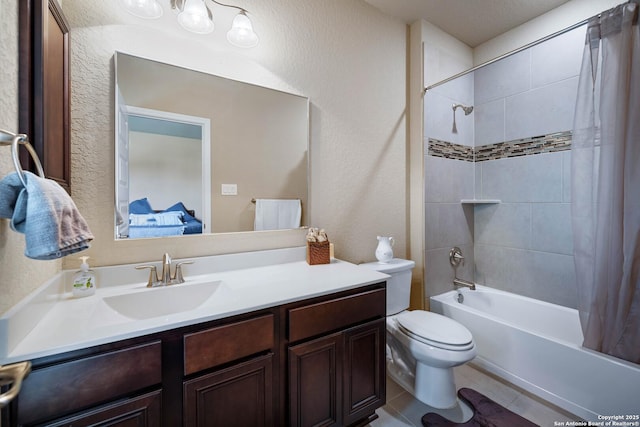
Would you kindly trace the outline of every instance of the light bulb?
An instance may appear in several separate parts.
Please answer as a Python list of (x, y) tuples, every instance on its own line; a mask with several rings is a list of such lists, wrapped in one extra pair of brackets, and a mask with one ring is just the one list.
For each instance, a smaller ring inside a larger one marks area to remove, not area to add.
[(182, 27), (191, 32), (199, 34), (206, 34), (211, 33), (214, 29), (214, 24), (212, 20), (209, 16), (210, 13), (207, 8), (203, 0), (186, 0), (184, 8), (178, 15), (178, 21)]
[(161, 17), (163, 14), (163, 10), (159, 3), (155, 0), (120, 0), (120, 2), (125, 8), (128, 12), (138, 17), (146, 19), (155, 19)]
[(245, 48), (250, 48), (256, 46), (258, 43), (258, 37), (253, 30), (252, 25), (244, 10), (243, 10), (234, 18), (231, 29), (227, 33), (227, 40), (232, 44), (238, 47)]

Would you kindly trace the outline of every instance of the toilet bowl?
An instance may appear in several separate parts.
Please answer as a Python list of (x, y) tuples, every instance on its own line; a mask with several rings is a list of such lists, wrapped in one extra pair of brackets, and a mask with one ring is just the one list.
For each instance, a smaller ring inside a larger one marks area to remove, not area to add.
[[(476, 356), (476, 349), (470, 332), (460, 324), (442, 315), (420, 310), (413, 311), (404, 311), (396, 315), (387, 318), (387, 332), (395, 339), (390, 341), (389, 345), (401, 345), (415, 361), (415, 370), (413, 374), (413, 384), (408, 384), (409, 391), (418, 399), (435, 408), (450, 408), (457, 404), (456, 389), (453, 373), (453, 368), (468, 362)], [(388, 359), (388, 364), (397, 364), (398, 360)], [(406, 373), (403, 379), (407, 377)]]
[(410, 293), (411, 271), (415, 264), (413, 261), (394, 259), (387, 263), (372, 262), (361, 265), (387, 274), (391, 277), (387, 281), (387, 371), (390, 377), (418, 399), (431, 407), (444, 409), (453, 407), (457, 404), (456, 390), (453, 373), (453, 368), (472, 360), (476, 354), (476, 350), (472, 335), (464, 326), (453, 320), (442, 315), (422, 310), (408, 310)]

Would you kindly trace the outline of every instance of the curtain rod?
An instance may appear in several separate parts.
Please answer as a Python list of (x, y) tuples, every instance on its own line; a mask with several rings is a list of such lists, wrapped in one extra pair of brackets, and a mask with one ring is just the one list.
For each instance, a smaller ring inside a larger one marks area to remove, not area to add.
[[(447, 78), (424, 88), (422, 93), (424, 94), (429, 90), (441, 85), (449, 82), (457, 78), (475, 71), (478, 69), (486, 66), (503, 59), (509, 56), (520, 52), (549, 40), (584, 25), (588, 23), (593, 17), (591, 17), (577, 23), (539, 39), (503, 54), (497, 57)], [(595, 17), (600, 15), (594, 15)]]
[(456, 79), (465, 75), (473, 72), (480, 68), (484, 67), (507, 57), (545, 42), (553, 38), (561, 35), (589, 23), (590, 18), (581, 21), (566, 28), (549, 35), (508, 52), (473, 67), (431, 85), (424, 88), (422, 92), (424, 95), (427, 91)]
[[(542, 43), (586, 24), (592, 19), (601, 16), (601, 14), (597, 14), (589, 18), (583, 20), (577, 23), (539, 39), (513, 50), (499, 56), (483, 63), (438, 82), (424, 88), (423, 91), (423, 95), (429, 90), (472, 72), (478, 69), (491, 64), (512, 55)], [(640, 0), (629, 0), (624, 3), (635, 3), (640, 5)]]

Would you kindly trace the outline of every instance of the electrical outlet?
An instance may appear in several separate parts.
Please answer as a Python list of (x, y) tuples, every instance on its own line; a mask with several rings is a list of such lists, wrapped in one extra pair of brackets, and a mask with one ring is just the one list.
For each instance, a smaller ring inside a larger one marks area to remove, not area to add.
[(237, 191), (237, 184), (221, 184), (221, 195), (226, 196), (235, 196), (238, 194)]

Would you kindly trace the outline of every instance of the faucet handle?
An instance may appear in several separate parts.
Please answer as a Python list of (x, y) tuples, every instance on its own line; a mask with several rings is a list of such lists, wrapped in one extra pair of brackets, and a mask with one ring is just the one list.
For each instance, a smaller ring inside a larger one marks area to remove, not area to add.
[(185, 281), (183, 275), (181, 266), (184, 264), (192, 264), (195, 262), (191, 260), (187, 260), (189, 261), (183, 261), (176, 264), (173, 280), (177, 283), (184, 283)]
[(149, 275), (147, 286), (148, 287), (154, 287), (159, 280), (158, 278), (156, 266), (152, 265), (140, 265), (135, 267), (136, 270), (144, 269), (148, 268), (150, 270)]
[(465, 259), (460, 248), (458, 247), (454, 247), (450, 250), (449, 255), (450, 264), (454, 267), (454, 269), (458, 267), (461, 264), (465, 265), (464, 264), (464, 259)]

